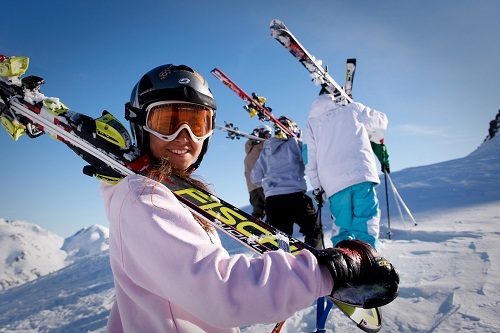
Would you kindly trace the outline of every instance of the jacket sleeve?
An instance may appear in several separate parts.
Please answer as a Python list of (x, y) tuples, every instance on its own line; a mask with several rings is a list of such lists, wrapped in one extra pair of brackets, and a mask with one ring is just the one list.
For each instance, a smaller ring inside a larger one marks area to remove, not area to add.
[(389, 167), (390, 165), (389, 160), (389, 156), (386, 145), (382, 143), (383, 144), (378, 144), (372, 141), (370, 141), (372, 149), (376, 156), (382, 166)]
[(304, 144), (305, 148), (302, 149), (307, 157), (304, 161), (305, 165), (305, 174), (309, 177), (311, 185), (314, 189), (321, 187), (319, 179), (317, 167), (316, 148), (316, 144), (313, 131), (312, 130), (311, 124), (309, 120), (304, 134)]
[(359, 122), (363, 123), (368, 133), (379, 131), (382, 131), (386, 130), (388, 123), (387, 117), (384, 113), (363, 105), (364, 104), (358, 103), (353, 104), (358, 108), (359, 112), (357, 117)]
[[(254, 258), (241, 254), (230, 256), (222, 246), (217, 236), (210, 236), (205, 232), (187, 209), (183, 207), (166, 187), (157, 183), (148, 183), (134, 175), (126, 178), (119, 183), (114, 194), (103, 194), (110, 224), (110, 258), (116, 283), (130, 295), (136, 295), (133, 300), (141, 307), (151, 306), (146, 299), (148, 294), (173, 302), (191, 314), (217, 327), (234, 327), (260, 322), (275, 322), (287, 318), (297, 310), (309, 306), (316, 298), (329, 294), (333, 285), (327, 269), (319, 265), (313, 254), (305, 250), (295, 256), (280, 250), (268, 252), (260, 257)], [(134, 184), (126, 184), (132, 176), (140, 180)]]

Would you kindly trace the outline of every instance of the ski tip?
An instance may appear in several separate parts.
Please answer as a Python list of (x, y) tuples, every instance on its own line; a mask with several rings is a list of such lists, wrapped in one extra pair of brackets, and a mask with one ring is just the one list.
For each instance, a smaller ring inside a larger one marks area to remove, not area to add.
[(5, 77), (9, 77), (20, 76), (24, 74), (28, 68), (29, 64), (29, 58), (24, 56), (10, 56), (0, 55), (0, 76)]
[(218, 80), (223, 81), (224, 79), (222, 75), (220, 70), (218, 68), (214, 68), (211, 72), (212, 75), (218, 79)]
[(373, 333), (381, 331), (382, 326), (382, 313), (381, 308), (364, 309), (350, 306), (339, 302), (333, 301), (330, 299), (336, 306), (356, 324), (358, 328), (365, 332)]
[(281, 20), (277, 19), (272, 19), (270, 23), (270, 28), (274, 30), (287, 29), (287, 28), (283, 22)]

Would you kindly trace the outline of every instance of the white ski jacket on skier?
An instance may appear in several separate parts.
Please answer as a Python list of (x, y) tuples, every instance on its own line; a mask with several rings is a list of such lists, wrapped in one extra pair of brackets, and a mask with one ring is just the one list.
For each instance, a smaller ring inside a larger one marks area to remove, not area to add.
[(370, 144), (369, 133), (385, 130), (388, 123), (387, 116), (383, 113), (365, 106), (360, 103), (352, 103), (345, 105), (335, 103), (334, 97), (328, 93), (319, 96), (313, 103), (309, 114), (308, 121), (304, 134), (305, 151), (307, 155), (305, 172), (310, 179), (311, 184), (315, 189), (321, 186), (328, 197), (350, 186), (364, 182), (380, 183), (375, 157)]

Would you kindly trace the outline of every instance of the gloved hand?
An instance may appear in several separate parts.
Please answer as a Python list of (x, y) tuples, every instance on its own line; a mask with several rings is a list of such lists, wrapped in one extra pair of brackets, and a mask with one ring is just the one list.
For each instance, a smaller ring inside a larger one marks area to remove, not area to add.
[[(396, 298), (398, 294), (399, 274), (392, 264), (385, 259), (373, 248), (368, 243), (357, 240), (346, 240), (341, 242), (334, 248), (330, 248), (319, 251), (316, 255), (319, 264), (326, 265), (332, 276), (334, 286), (332, 290), (331, 296), (335, 297), (335, 292), (345, 287), (360, 289), (364, 293), (362, 303), (358, 305), (367, 308), (378, 307), (389, 303)], [(373, 286), (384, 286), (385, 290), (381, 295)]]
[(390, 168), (389, 164), (382, 164), (381, 167), (381, 171), (384, 173), (390, 174)]
[(326, 202), (326, 196), (325, 192), (322, 187), (320, 187), (315, 189), (314, 188), (313, 193), (314, 199), (318, 205), (322, 205), (325, 200)]

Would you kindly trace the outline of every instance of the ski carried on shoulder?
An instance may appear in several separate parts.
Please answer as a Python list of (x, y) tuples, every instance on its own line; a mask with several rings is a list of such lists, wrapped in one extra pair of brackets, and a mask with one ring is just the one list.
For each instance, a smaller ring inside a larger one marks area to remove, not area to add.
[(296, 38), (286, 26), (283, 22), (277, 19), (273, 19), (270, 23), (271, 36), (277, 40), (281, 44), (307, 69), (316, 85), (321, 85), (333, 95), (341, 94), (346, 101), (352, 102), (351, 97), (344, 90), (330, 75), (322, 65), (322, 61), (316, 58), (312, 55), (300, 44)]
[(354, 80), (354, 76), (356, 68), (356, 60), (355, 58), (351, 58), (346, 60), (346, 78), (345, 82), (344, 89), (347, 95), (352, 98), (352, 89)]
[(248, 133), (242, 132), (236, 127), (231, 123), (229, 123), (225, 122), (225, 127), (217, 125), (216, 124), (216, 128), (220, 130), (225, 131), (227, 134), (226, 138), (228, 138), (232, 140), (237, 139), (239, 140), (241, 137), (249, 139), (256, 141), (261, 141), (265, 140), (259, 137)]
[[(131, 143), (130, 135), (124, 126), (112, 115), (106, 111), (97, 119), (72, 111), (56, 98), (47, 97), (40, 92), (40, 87), (44, 82), (41, 77), (29, 76), (22, 79), (18, 76), (0, 77), (0, 114), (2, 125), (13, 139), (17, 140), (26, 133), (31, 139), (46, 134), (66, 145), (89, 164), (84, 169), (84, 174), (94, 177), (112, 184), (118, 183), (124, 176), (135, 174), (147, 174), (150, 163), (149, 155), (140, 153), (138, 148)], [(162, 183), (173, 192), (179, 201), (195, 215), (209, 222), (215, 227), (257, 254), (280, 249), (280, 241), (286, 239), (291, 253), (296, 254), (305, 248), (313, 253), (319, 251), (302, 242), (285, 234), (210, 193), (201, 189), (177, 176), (172, 175)], [(359, 328), (367, 332), (378, 332), (381, 327), (381, 314), (377, 308), (367, 309), (361, 308), (368, 298), (384, 299), (386, 286), (382, 285), (375, 285), (367, 290), (359, 291), (348, 287), (337, 290), (333, 296), (328, 296)]]
[(211, 71), (212, 75), (220, 81), (239, 96), (244, 101), (246, 105), (244, 107), (249, 113), (251, 117), (257, 115), (259, 118), (259, 120), (266, 121), (270, 121), (273, 123), (286, 133), (292, 137), (295, 136), (293, 132), (279, 121), (272, 113), (272, 109), (265, 106), (265, 98), (257, 96), (254, 92), (250, 95), (249, 95), (224, 73), (220, 69), (216, 68)]

